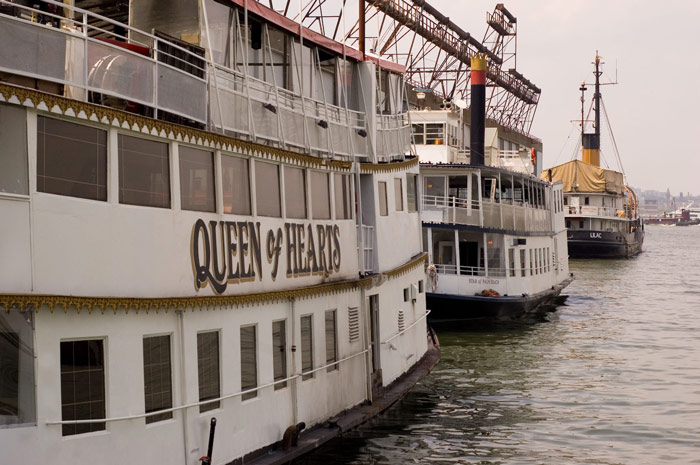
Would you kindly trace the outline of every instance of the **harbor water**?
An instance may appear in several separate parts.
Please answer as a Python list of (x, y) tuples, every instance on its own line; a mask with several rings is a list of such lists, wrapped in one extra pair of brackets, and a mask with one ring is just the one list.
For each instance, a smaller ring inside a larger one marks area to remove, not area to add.
[(331, 442), (303, 461), (308, 465), (317, 464), (617, 464), (700, 464), (700, 226), (682, 227), (648, 226), (643, 254), (627, 260), (580, 260), (569, 263), (577, 279), (565, 292), (569, 296), (566, 304), (536, 320), (505, 324), (479, 324), (460, 332), (441, 329), (438, 333), (442, 347), (442, 360), (433, 372), (382, 417)]

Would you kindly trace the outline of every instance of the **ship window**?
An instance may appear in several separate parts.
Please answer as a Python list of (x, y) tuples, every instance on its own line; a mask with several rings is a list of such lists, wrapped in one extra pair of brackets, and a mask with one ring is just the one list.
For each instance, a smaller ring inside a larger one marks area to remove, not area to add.
[(417, 175), (413, 174), (407, 174), (407, 189), (406, 187), (407, 195), (407, 204), (408, 212), (416, 212), (418, 208), (417, 202), (418, 198), (417, 187)]
[(564, 204), (565, 206), (568, 205), (568, 197), (565, 196), (564, 199)]
[(404, 302), (408, 302), (409, 300), (409, 288), (404, 288), (403, 291), (403, 300)]
[(584, 205), (589, 205), (590, 201), (589, 202), (589, 197), (584, 197)]
[[(26, 110), (20, 107), (5, 105), (0, 105), (0, 164), (3, 168), (0, 172), (0, 192), (27, 195), (29, 194), (28, 185), (28, 164), (27, 159)], [(37, 169), (42, 168), (37, 165)]]
[(439, 202), (445, 195), (445, 176), (429, 176), (425, 178), (425, 188), (424, 193), (427, 197), (425, 200), (426, 203), (432, 203)]
[(418, 291), (419, 293), (423, 293), (424, 291), (424, 280), (419, 280), (418, 283)]
[(348, 175), (343, 175), (335, 173), (334, 176), (335, 210), (336, 219), (352, 219), (351, 187), (350, 183), (351, 177)]
[[(284, 380), (287, 376), (286, 337), (286, 320), (274, 321), (272, 325), (273, 363), (274, 381)], [(287, 387), (287, 382), (286, 381), (275, 384), (274, 389), (277, 390)]]
[(328, 372), (333, 371), (338, 369), (339, 365), (336, 363), (338, 359), (337, 340), (336, 310), (330, 310), (325, 312), (325, 331), (326, 353), (326, 364), (333, 364), (327, 367)]
[(580, 221), (579, 224), (579, 228), (582, 229), (584, 228), (584, 221)]
[(33, 312), (24, 313), (0, 311), (0, 427), (6, 425), (35, 424), (36, 419), (35, 410), (34, 356), (32, 326)]
[(571, 229), (571, 222), (570, 220), (566, 220), (566, 227), (567, 229)]
[(520, 265), (521, 277), (525, 277), (526, 275), (526, 250), (524, 249), (520, 249)]
[[(246, 391), (257, 387), (257, 359), (256, 336), (256, 325), (246, 326), (240, 328), (240, 344), (241, 366), (241, 390)], [(257, 397), (257, 391), (253, 391), (242, 395), (242, 401)]]
[(551, 256), (550, 249), (548, 246), (546, 249), (546, 256), (547, 272), (550, 272), (551, 270)]
[(380, 216), (388, 216), (387, 193), (387, 189), (386, 182), (381, 182), (381, 180), (378, 184), (378, 194), (379, 206)]
[(515, 276), (515, 251), (512, 247), (509, 250), (509, 260), (510, 276), (513, 277)]
[(420, 123), (417, 124), (413, 123), (412, 126), (413, 144), (421, 145), (425, 143), (425, 125)]
[(181, 202), (181, 209), (188, 210), (208, 212), (215, 212), (216, 208), (214, 184), (214, 153), (210, 151), (199, 150), (186, 146), (180, 145), (179, 150), (180, 184)]
[(533, 249), (529, 249), (529, 260), (530, 276), (531, 276), (535, 275), (534, 270)]
[(225, 155), (222, 155), (221, 159), (222, 171), (222, 182), (224, 213), (229, 213), (241, 215), (251, 215), (249, 175), (249, 161), (243, 158)]
[(394, 191), (395, 207), (396, 211), (403, 211), (404, 207), (403, 206), (403, 197), (402, 180), (399, 178), (394, 178)]
[(442, 123), (426, 123), (426, 145), (442, 145), (444, 142), (444, 137), (445, 125)]
[[(219, 331), (210, 331), (197, 334), (197, 351), (199, 400), (200, 402), (212, 399), (217, 399), (221, 397), (220, 382), (220, 364)], [(219, 408), (220, 402), (217, 401), (200, 405), (199, 409), (201, 413)]]
[[(105, 376), (103, 340), (83, 340), (81, 341), (61, 341), (60, 346), (61, 374), (61, 405), (63, 421), (95, 419), (105, 419)], [(94, 422), (96, 423), (62, 424), (62, 434), (65, 436), (105, 430), (105, 422)]]
[(310, 177), (311, 185), (312, 211), (312, 219), (330, 219), (330, 201), (329, 178), (328, 174), (323, 172), (311, 171)]
[[(302, 369), (302, 374), (313, 370), (313, 331), (312, 324), (313, 320), (312, 315), (306, 315), (301, 317), (300, 325), (301, 337), (301, 347)], [(313, 373), (311, 373), (302, 375), (302, 381), (313, 378)]]
[(107, 201), (107, 190), (106, 186), (107, 176), (107, 132), (97, 128), (39, 116), (37, 120), (37, 190), (41, 192), (101, 201)]
[[(170, 335), (163, 336), (143, 337), (144, 392), (145, 402), (145, 412), (149, 413), (172, 408), (172, 380)], [(146, 417), (146, 424), (152, 423), (169, 419), (173, 417), (172, 411)]]
[(306, 180), (305, 171), (300, 168), (285, 166), (284, 169), (285, 199), (286, 217), (291, 218), (305, 219), (307, 217), (306, 196)]
[(123, 204), (147, 206), (165, 208), (170, 208), (170, 180), (168, 143), (159, 142), (120, 134), (118, 138), (119, 178), (119, 201)]
[(255, 162), (256, 197), (257, 215), (261, 216), (276, 217), (281, 217), (279, 171), (279, 165), (261, 162)]

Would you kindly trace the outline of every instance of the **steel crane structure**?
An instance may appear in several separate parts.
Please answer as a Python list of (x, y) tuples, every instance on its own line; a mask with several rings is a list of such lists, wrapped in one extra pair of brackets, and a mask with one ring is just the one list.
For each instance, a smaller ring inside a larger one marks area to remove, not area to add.
[(501, 4), (497, 5), (492, 13), (486, 13), (487, 30), (481, 42), (423, 0), (258, 0), (263, 4), (315, 31), (329, 38), (356, 48), (365, 53), (381, 57), (406, 67), (406, 80), (418, 90), (432, 92), (443, 99), (464, 100), (469, 106), (470, 57), (477, 53), (485, 54), (488, 60), (487, 79), (487, 117), (512, 130), (529, 135), (541, 90), (516, 70), (517, 42), (517, 18)]

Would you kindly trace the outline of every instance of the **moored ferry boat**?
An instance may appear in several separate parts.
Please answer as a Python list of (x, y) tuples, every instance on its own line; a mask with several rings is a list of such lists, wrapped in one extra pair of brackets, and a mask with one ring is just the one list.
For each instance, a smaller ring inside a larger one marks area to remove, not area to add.
[(319, 36), (253, 0), (160, 2), (137, 0), (115, 6), (89, 1), (91, 11), (49, 0), (36, 8), (0, 0), (0, 256), (0, 447), (6, 463), (195, 464), (203, 457), (207, 463), (288, 462), (300, 431), (296, 455), (322, 442), (331, 432), (354, 426), (380, 411), (384, 396), (394, 400), (439, 358), (428, 342), (419, 210), (406, 187), (417, 183), (418, 159), (408, 156), (410, 129), (398, 86), (379, 116), (377, 80), (401, 82), (401, 67), (367, 59), (359, 52)]
[[(600, 166), (600, 138), (602, 97), (600, 92), (601, 60), (597, 54), (594, 62), (595, 90), (593, 101), (595, 118), (593, 132), (587, 134), (585, 121), (581, 121), (582, 160), (574, 160), (546, 170), (541, 174), (542, 178), (551, 181), (561, 181), (564, 186), (564, 194), (569, 254), (571, 258), (628, 258), (641, 252), (644, 239), (644, 226), (639, 214), (637, 197), (633, 190), (628, 186), (621, 166), (619, 171), (605, 169)], [(586, 89), (584, 82), (581, 87), (582, 119), (584, 100), (583, 93)]]
[[(568, 264), (562, 184), (543, 181), (536, 176), (536, 144), (541, 149), (541, 143), (498, 126), (485, 128), (483, 91), (486, 58), (477, 54), (471, 61), (472, 99), (470, 125), (463, 125), (464, 118), (461, 109), (411, 111), (414, 141), (420, 160), (420, 191), (424, 246), (428, 256), (428, 305), (433, 323), (452, 322), (482, 318), (511, 318), (545, 309), (571, 281)], [(485, 147), (485, 135), (488, 131), (489, 144)]]

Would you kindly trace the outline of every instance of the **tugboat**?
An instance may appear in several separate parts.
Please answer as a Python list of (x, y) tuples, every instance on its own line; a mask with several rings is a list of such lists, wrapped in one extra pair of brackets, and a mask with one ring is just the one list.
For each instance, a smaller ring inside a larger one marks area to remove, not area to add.
[[(562, 183), (552, 183), (536, 178), (536, 163), (530, 153), (536, 153), (537, 140), (497, 127), (489, 127), (489, 139), (498, 145), (485, 149), (485, 82), (486, 58), (478, 54), (471, 58), (471, 126), (460, 127), (461, 120), (452, 111), (425, 110), (411, 112), (416, 150), (420, 159), (421, 210), (424, 246), (429, 258), (427, 304), (431, 310), (430, 321), (436, 325), (478, 319), (510, 319), (543, 310), (556, 301), (560, 293), (573, 279), (569, 274)], [(510, 148), (515, 137), (520, 141), (516, 144), (534, 144), (522, 150)], [(469, 148), (463, 141), (469, 132)], [(507, 142), (509, 148), (501, 151)]]
[(687, 209), (681, 209), (681, 215), (679, 220), (676, 224), (676, 226), (687, 226), (696, 225), (700, 224), (700, 220), (697, 216), (693, 217), (691, 215), (691, 210)]
[(595, 89), (593, 100), (595, 118), (593, 132), (587, 134), (584, 113), (586, 83), (581, 84), (581, 126), (582, 160), (576, 160), (545, 170), (541, 175), (542, 179), (563, 183), (569, 256), (573, 258), (629, 258), (641, 252), (644, 238), (644, 226), (639, 215), (637, 196), (627, 184), (620, 162), (620, 172), (600, 167), (600, 130), (602, 97), (600, 91), (601, 57), (596, 54), (594, 63)]

